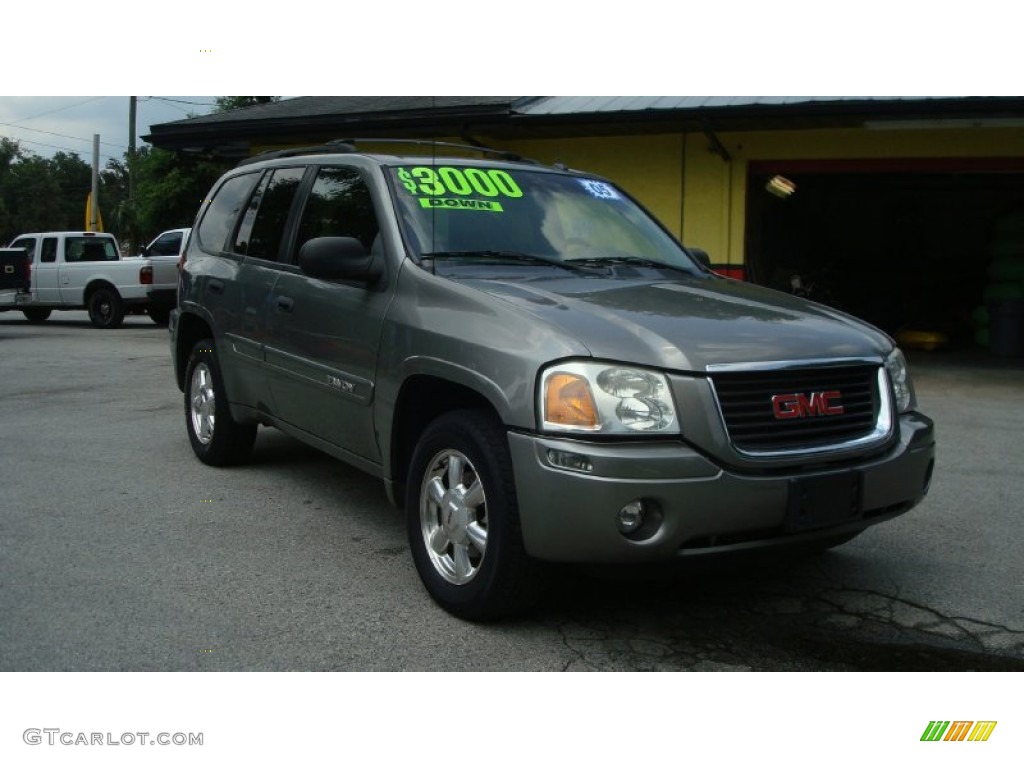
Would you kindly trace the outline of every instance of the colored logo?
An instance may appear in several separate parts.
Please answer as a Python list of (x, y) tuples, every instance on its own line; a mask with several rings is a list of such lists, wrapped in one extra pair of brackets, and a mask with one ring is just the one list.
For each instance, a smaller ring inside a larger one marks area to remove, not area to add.
[(998, 721), (930, 721), (920, 740), (925, 741), (988, 741)]
[(845, 409), (841, 403), (841, 392), (833, 390), (822, 392), (813, 392), (808, 395), (803, 393), (781, 394), (773, 396), (771, 400), (775, 418), (781, 420), (823, 416), (842, 415)]

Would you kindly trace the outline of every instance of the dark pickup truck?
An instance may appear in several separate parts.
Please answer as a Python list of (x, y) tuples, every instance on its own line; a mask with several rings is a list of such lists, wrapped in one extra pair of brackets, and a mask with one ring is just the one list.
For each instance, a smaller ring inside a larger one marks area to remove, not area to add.
[(5, 291), (13, 290), (22, 291), (29, 289), (30, 280), (29, 261), (23, 248), (2, 248), (0, 252), (0, 290)]

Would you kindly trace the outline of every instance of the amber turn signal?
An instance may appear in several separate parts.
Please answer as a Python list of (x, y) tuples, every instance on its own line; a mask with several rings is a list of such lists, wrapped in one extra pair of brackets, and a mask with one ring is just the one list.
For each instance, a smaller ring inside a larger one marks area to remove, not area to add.
[(592, 430), (599, 429), (600, 423), (597, 414), (597, 409), (587, 380), (579, 375), (567, 373), (556, 373), (547, 379), (546, 385), (544, 421), (561, 426)]

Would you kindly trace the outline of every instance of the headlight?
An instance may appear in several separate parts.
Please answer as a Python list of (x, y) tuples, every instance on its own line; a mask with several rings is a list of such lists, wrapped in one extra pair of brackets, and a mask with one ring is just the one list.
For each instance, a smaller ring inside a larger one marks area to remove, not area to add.
[(897, 412), (902, 413), (911, 410), (914, 406), (914, 392), (905, 357), (899, 348), (894, 348), (885, 361), (885, 367), (893, 387)]
[(542, 423), (545, 430), (616, 434), (650, 433), (679, 434), (679, 427), (666, 377), (660, 373), (644, 369), (601, 363), (577, 362), (556, 365), (543, 372), (538, 397)]

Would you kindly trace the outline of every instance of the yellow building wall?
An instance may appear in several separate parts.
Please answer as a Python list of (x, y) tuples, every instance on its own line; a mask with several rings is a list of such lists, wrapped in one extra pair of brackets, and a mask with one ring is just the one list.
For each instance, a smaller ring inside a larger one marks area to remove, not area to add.
[[(728, 162), (713, 151), (710, 140), (702, 133), (676, 133), (498, 141), (485, 139), (491, 147), (512, 150), (546, 163), (561, 161), (571, 167), (607, 176), (639, 200), (683, 242), (706, 250), (715, 264), (743, 265), (744, 261), (748, 168), (751, 161), (798, 160), (1024, 157), (1024, 128), (905, 128), (862, 128), (729, 132), (716, 134), (731, 158)], [(393, 145), (378, 145), (385, 152), (395, 151)], [(461, 142), (456, 136), (446, 141)]]
[(829, 129), (718, 133), (718, 137), (732, 158), (729, 163), (712, 150), (710, 141), (703, 133), (510, 141), (501, 146), (548, 163), (560, 160), (570, 166), (605, 175), (634, 195), (685, 243), (705, 249), (716, 264), (743, 265), (744, 255), (748, 169), (751, 161), (792, 160), (1024, 157), (1024, 128), (977, 128)]

